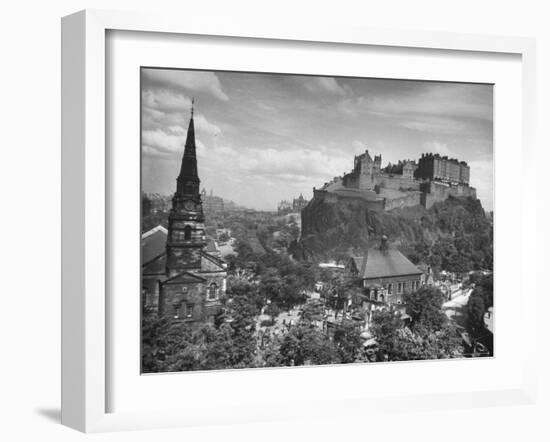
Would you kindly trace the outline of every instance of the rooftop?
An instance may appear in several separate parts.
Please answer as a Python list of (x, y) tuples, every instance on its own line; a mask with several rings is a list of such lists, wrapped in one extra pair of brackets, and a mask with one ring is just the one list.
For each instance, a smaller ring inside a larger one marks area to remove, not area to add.
[(362, 279), (370, 279), (418, 274), (423, 272), (417, 267), (400, 252), (395, 249), (388, 249), (383, 251), (378, 248), (368, 248), (367, 257), (361, 256), (351, 258)]
[(142, 234), (141, 246), (142, 260), (142, 264), (150, 262), (165, 252), (166, 248), (166, 242), (168, 233), (167, 229), (160, 225)]

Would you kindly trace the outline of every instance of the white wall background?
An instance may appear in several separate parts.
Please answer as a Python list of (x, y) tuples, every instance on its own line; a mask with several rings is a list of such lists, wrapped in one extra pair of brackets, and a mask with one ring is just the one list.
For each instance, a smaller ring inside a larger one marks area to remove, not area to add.
[[(540, 304), (533, 307), (533, 316), (538, 315), (540, 332), (540, 399), (538, 405), (492, 409), (455, 410), (401, 415), (382, 415), (358, 421), (291, 422), (274, 424), (108, 434), (85, 436), (59, 425), (60, 387), (60, 104), (60, 17), (83, 8), (106, 8), (128, 10), (167, 10), (180, 14), (183, 24), (196, 14), (231, 16), (268, 17), (275, 21), (303, 20), (305, 26), (311, 20), (359, 24), (368, 26), (530, 36), (537, 37), (538, 66), (539, 182), (542, 187), (549, 159), (550, 137), (546, 129), (550, 121), (550, 14), (543, 1), (524, 0), (515, 2), (468, 0), (450, 2), (425, 0), (407, 1), (316, 1), (280, 0), (268, 2), (240, 0), (151, 1), (133, 0), (60, 0), (47, 2), (21, 0), (4, 3), (0, 15), (2, 65), (0, 69), (0, 217), (1, 303), (0, 328), (0, 440), (42, 440), (72, 441), (92, 437), (96, 440), (137, 441), (154, 438), (241, 441), (366, 439), (439, 441), (480, 440), (548, 440), (550, 429), (546, 424), (550, 415), (549, 334), (545, 324), (549, 308), (547, 284), (540, 284)], [(548, 243), (548, 211), (543, 206), (542, 194), (539, 203), (539, 268), (541, 272)]]

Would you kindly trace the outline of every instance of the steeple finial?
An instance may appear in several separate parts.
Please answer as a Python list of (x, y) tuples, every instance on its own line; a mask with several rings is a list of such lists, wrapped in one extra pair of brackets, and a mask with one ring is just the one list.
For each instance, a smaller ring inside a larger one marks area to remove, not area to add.
[(191, 119), (193, 118), (194, 114), (194, 102), (195, 100), (193, 96), (191, 106)]

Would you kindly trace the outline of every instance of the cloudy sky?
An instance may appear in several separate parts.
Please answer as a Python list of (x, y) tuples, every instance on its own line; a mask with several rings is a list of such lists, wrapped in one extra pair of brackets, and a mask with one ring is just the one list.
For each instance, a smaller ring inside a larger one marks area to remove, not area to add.
[(301, 193), (308, 199), (312, 197), (312, 188), (352, 169), (354, 156), (368, 149), (371, 154), (382, 154), (382, 165), (402, 159), (416, 159), (424, 152), (437, 152), (467, 161), (471, 167), (471, 184), (476, 188), (485, 210), (493, 210), (493, 93), (491, 85), (447, 83), (375, 79), (153, 69), (142, 69), (142, 143), (143, 191), (171, 195), (175, 189), (190, 113), (191, 98), (195, 97), (195, 125), (201, 186), (215, 194), (252, 208), (274, 210), (281, 199), (289, 200)]

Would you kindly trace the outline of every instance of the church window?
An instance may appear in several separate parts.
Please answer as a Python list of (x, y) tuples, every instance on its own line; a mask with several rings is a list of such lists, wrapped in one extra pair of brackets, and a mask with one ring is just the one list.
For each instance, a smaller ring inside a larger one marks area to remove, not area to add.
[(186, 225), (184, 228), (184, 240), (190, 240), (191, 238), (191, 231), (192, 229), (190, 225)]
[(173, 309), (174, 307), (174, 319), (179, 319), (180, 316), (181, 304), (174, 304)]
[(213, 300), (217, 298), (218, 291), (218, 287), (216, 283), (211, 283), (207, 291), (207, 299), (209, 300)]
[(182, 287), (182, 293), (187, 294), (188, 290), (188, 288), (186, 287)]
[(390, 294), (391, 296), (393, 289), (393, 283), (389, 283), (387, 288), (389, 296)]
[(193, 304), (187, 304), (186, 307), (186, 316), (187, 318), (191, 318), (193, 316), (193, 312), (194, 306)]

